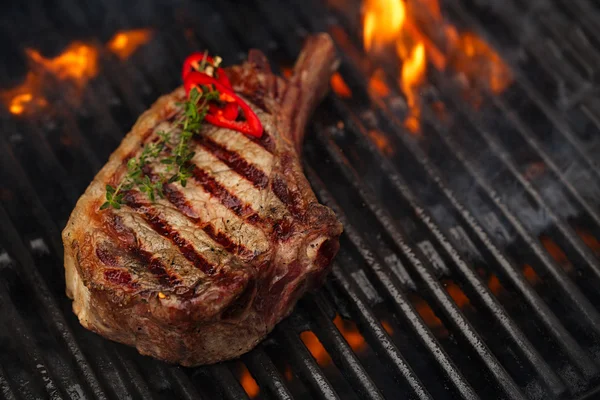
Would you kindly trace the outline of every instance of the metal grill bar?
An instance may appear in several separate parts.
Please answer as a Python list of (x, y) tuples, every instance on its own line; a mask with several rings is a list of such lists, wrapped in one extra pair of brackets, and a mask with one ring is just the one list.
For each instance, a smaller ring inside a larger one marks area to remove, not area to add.
[(334, 264), (332, 271), (335, 281), (344, 291), (348, 299), (354, 307), (358, 323), (362, 325), (361, 332), (365, 334), (369, 343), (377, 352), (385, 357), (389, 368), (396, 371), (408, 383), (414, 394), (419, 399), (431, 399), (426, 387), (422, 384), (389, 336), (377, 320), (360, 289), (355, 282), (349, 279), (338, 264)]
[(282, 342), (286, 348), (290, 350), (290, 362), (301, 378), (311, 391), (314, 397), (327, 400), (340, 400), (331, 384), (318, 366), (313, 358), (297, 335), (285, 320), (275, 328), (276, 333), (278, 338), (281, 338)]
[(45, 309), (45, 318), (48, 325), (53, 325), (60, 337), (64, 341), (76, 363), (80, 375), (89, 387), (96, 398), (101, 399), (106, 398), (99, 382), (90, 365), (81, 351), (72, 332), (68, 326), (53, 296), (35, 267), (33, 261), (25, 247), (18, 238), (19, 236), (3, 207), (0, 205), (0, 232), (3, 238), (8, 241), (9, 246), (23, 270), (20, 276), (23, 281), (27, 282), (32, 291), (36, 296), (41, 309)]
[[(600, 263), (571, 227), (548, 206), (539, 192), (524, 176), (519, 170), (506, 149), (501, 145), (499, 141), (483, 129), (472, 129), (476, 134), (480, 135), (491, 150), (493, 154), (499, 158), (505, 166), (518, 181), (521, 186), (548, 216), (564, 238), (577, 252), (585, 263), (589, 266), (596, 276), (600, 277)], [(451, 136), (436, 130), (432, 130), (439, 137), (452, 149), (458, 149), (459, 145)], [(461, 111), (461, 116), (468, 119), (475, 125), (483, 121), (474, 121), (475, 117), (463, 107), (459, 106)], [(509, 119), (518, 127), (525, 126), (516, 118), (511, 110), (505, 110)], [(467, 154), (461, 149), (460, 154)], [(596, 215), (594, 211), (591, 212)]]
[[(519, 271), (493, 242), (489, 236), (464, 205), (460, 203), (444, 181), (440, 173), (434, 166), (430, 164), (426, 156), (415, 146), (408, 147), (408, 153), (415, 155), (418, 162), (438, 187), (460, 217), (463, 223), (468, 226), (496, 261), (511, 282), (520, 292), (536, 312), (539, 317), (578, 367), (591, 376), (597, 373), (596, 367), (585, 351), (581, 348), (555, 315), (535, 292)], [(365, 147), (382, 160), (382, 170), (396, 186), (402, 181), (401, 176), (397, 170), (376, 148), (373, 143), (367, 141)], [(340, 104), (336, 109), (343, 116), (343, 120), (359, 122)], [(398, 136), (402, 139), (402, 133)]]
[(208, 368), (212, 377), (218, 382), (220, 387), (223, 391), (223, 393), (227, 399), (232, 400), (245, 399), (249, 399), (246, 393), (240, 384), (233, 375), (226, 364), (216, 364)]
[[(583, 146), (566, 122), (565, 122), (544, 97), (531, 83), (527, 81), (519, 66), (513, 63), (511, 66), (515, 80), (513, 85), (517, 84), (529, 97), (530, 100), (539, 108), (558, 131), (578, 153), (582, 160), (590, 166), (590, 171), (594, 173), (600, 178), (600, 169), (597, 161)], [(480, 22), (468, 12), (466, 8), (458, 2), (448, 2), (447, 6), (453, 10), (467, 26), (472, 27), (477, 33), (482, 33), (489, 43), (498, 48), (497, 44), (492, 35), (486, 34), (486, 30)], [(545, 60), (541, 59), (539, 64), (544, 65)]]
[[(458, 270), (497, 320), (531, 364), (553, 393), (558, 395), (566, 390), (565, 386), (561, 383), (560, 379), (538, 353), (532, 344), (518, 327), (511, 319), (486, 286), (462, 258), (459, 251), (454, 247), (435, 224), (433, 219), (418, 202), (406, 183), (399, 178), (394, 181), (394, 187), (405, 201), (410, 205), (418, 219), (426, 225), (428, 229), (453, 260)], [(390, 236), (396, 237), (400, 235), (392, 218), (372, 193), (366, 187), (351, 169), (349, 161), (343, 157), (341, 150), (334, 145), (331, 139), (327, 138), (322, 132), (319, 136), (320, 142), (326, 150), (328, 154), (340, 169), (347, 180), (354, 188)]]
[[(365, 263), (377, 278), (387, 295), (391, 299), (396, 310), (407, 319), (413, 329), (421, 339), (427, 348), (459, 392), (466, 398), (474, 400), (478, 397), (443, 349), (407, 299), (399, 286), (389, 274), (386, 268), (378, 261), (376, 256), (369, 250), (359, 233), (354, 229), (342, 212), (342, 210), (320, 180), (314, 170), (309, 166), (305, 166), (305, 171), (311, 184), (321, 201), (335, 211), (337, 216), (344, 226), (345, 235), (363, 258)], [(345, 249), (341, 248), (338, 257), (343, 259)]]
[[(546, 266), (550, 265), (552, 269), (556, 272), (558, 276), (562, 276), (560, 283), (568, 286), (568, 289), (564, 289), (567, 294), (573, 296), (578, 300), (582, 300), (586, 307), (585, 311), (595, 314), (595, 310), (591, 306), (580, 291), (576, 288), (564, 274), (562, 270), (547, 254), (537, 243), (535, 239), (531, 237), (527, 242), (533, 247), (539, 257), (544, 261)], [(427, 156), (415, 145), (407, 139), (401, 128), (398, 133), (404, 145), (407, 146), (408, 152), (414, 154), (419, 162), (425, 169), (435, 183), (443, 182), (441, 176), (430, 163)], [(587, 356), (575, 358), (584, 361), (580, 365), (586, 374), (595, 374), (596, 369), (591, 361)], [(521, 226), (521, 231), (526, 232), (525, 228), (521, 224), (514, 215), (509, 212), (503, 205), (505, 210), (504, 214), (509, 220)], [(498, 197), (492, 194), (492, 190), (482, 177), (477, 183), (485, 185), (489, 188), (488, 194), (495, 203), (500, 204), (494, 200)], [(397, 117), (390, 112), (386, 112), (384, 118), (397, 120)], [(450, 140), (448, 135), (439, 135), (445, 140)], [(443, 187), (440, 187), (447, 195), (452, 194)], [(353, 117), (346, 112), (343, 119)], [(397, 122), (395, 126), (401, 126), (401, 122)], [(570, 344), (575, 344), (574, 340), (570, 340)], [(571, 346), (567, 346), (568, 349), (574, 349)], [(382, 103), (382, 109), (386, 108)], [(562, 336), (568, 338), (570, 335)], [(390, 170), (385, 172), (389, 174)], [(584, 354), (581, 351), (580, 356)], [(460, 208), (465, 209), (461, 205)], [(526, 285), (528, 283), (522, 282)]]
[(21, 319), (15, 315), (14, 307), (11, 302), (3, 284), (0, 288), (0, 304), (6, 305), (3, 308), (3, 316), (2, 321), (11, 332), (11, 336), (19, 340), (19, 347), (30, 350), (26, 353), (27, 362), (30, 370), (39, 371), (41, 380), (40, 385), (46, 392), (45, 396), (51, 399), (63, 399), (67, 398), (63, 388), (59, 385), (52, 369), (44, 359), (39, 349), (34, 342), (31, 332), (26, 327)]
[(310, 304), (312, 309), (317, 311), (312, 316), (315, 322), (314, 328), (326, 349), (330, 349), (329, 353), (355, 391), (363, 398), (368, 399), (383, 399), (384, 397), (363, 368), (353, 351), (346, 341), (327, 315), (325, 311), (326, 307), (324, 298), (317, 295)]
[[(417, 272), (431, 294), (435, 298), (446, 314), (449, 319), (453, 322), (459, 331), (469, 343), (474, 351), (478, 354), (497, 380), (502, 388), (510, 398), (525, 398), (512, 379), (492, 354), (468, 321), (464, 317), (450, 297), (430, 271), (425, 267), (428, 263), (420, 256), (415, 253), (406, 242), (403, 235), (396, 231), (390, 236), (403, 255), (409, 260), (413, 268)], [(324, 197), (322, 201), (334, 210), (344, 225), (347, 236), (351, 238), (356, 234), (353, 227), (341, 207), (337, 205), (333, 199)], [(388, 279), (382, 272), (378, 279)], [(362, 247), (362, 243), (355, 241), (356, 247)]]
[[(78, 142), (78, 148), (62, 148), (93, 174), (101, 164), (94, 143), (94, 136), (101, 135), (116, 145), (120, 139), (120, 127), (131, 123), (155, 94), (169, 91), (177, 82), (177, 62), (165, 63), (164, 75), (150, 67), (152, 55), (142, 52), (139, 56), (118, 64), (109, 54), (101, 54), (103, 73), (87, 88), (89, 113), (97, 117), (95, 123), (81, 123), (80, 110), (68, 106), (57, 116), (70, 138)], [(332, 167), (312, 156), (308, 174), (318, 193), (338, 207), (334, 197), (353, 192), (367, 204), (370, 212), (409, 262), (411, 274), (418, 275), (435, 308), (442, 310), (452, 329), (466, 340), (468, 351), (476, 353), (498, 383), (513, 399), (524, 396), (463, 313), (446, 293), (429, 262), (419, 250), (414, 253), (400, 228), (356, 171), (350, 160), (323, 128), (317, 138), (348, 185), (340, 194), (331, 192), (313, 171)], [(195, 5), (206, 20), (216, 22), (214, 32), (195, 25), (193, 34), (232, 62), (242, 58), (242, 47), (257, 45), (275, 54), (281, 47), (290, 59), (297, 54), (302, 34), (331, 23), (331, 16), (315, 1), (293, 3), (293, 9), (277, 2), (259, 0), (257, 13), (250, 4), (239, 5), (255, 23), (268, 22), (257, 34), (248, 35), (230, 3)], [(562, 396), (567, 388), (494, 296), (461, 255), (458, 245), (444, 234), (406, 183), (396, 167), (368, 139), (361, 119), (342, 102), (334, 100), (327, 110), (357, 125), (347, 129), (382, 165), (396, 194), (414, 210), (416, 219), (452, 261), (451, 270), (468, 283), (473, 299), (484, 305), (555, 397)], [(446, 183), (444, 176), (418, 145), (407, 138), (398, 120), (391, 124), (384, 122), (392, 113), (385, 103), (376, 103), (377, 124), (385, 125), (388, 138), (405, 153), (413, 153), (416, 163), (426, 174), (487, 253), (532, 308), (559, 345), (587, 378), (597, 376), (597, 368), (591, 359), (508, 259)], [(0, 152), (9, 156), (0, 162), (3, 169), (17, 171), (9, 189), (32, 206), (33, 216), (51, 247), (53, 263), (61, 264), (62, 250), (56, 227), (62, 223), (60, 214), (44, 203), (44, 195), (37, 193), (35, 181), (29, 177), (30, 169), (21, 166), (26, 154), (36, 154), (49, 169), (44, 174), (72, 205), (80, 189), (92, 177), (83, 175), (79, 186), (74, 184), (59, 156), (61, 149), (46, 139), (41, 123), (13, 125), (5, 121), (6, 131), (35, 132), (35, 143), (25, 145), (26, 151), (18, 153), (19, 145), (0, 137)], [(345, 206), (343, 215), (347, 230), (339, 260), (358, 268), (372, 271), (375, 281), (383, 287), (397, 314), (408, 321), (410, 328), (459, 394), (466, 398), (477, 398), (477, 394), (407, 299), (405, 294), (415, 283), (390, 276), (389, 266), (370, 250), (369, 232), (363, 233), (347, 222), (356, 218)], [(429, 394), (380, 323), (361, 290), (345, 269), (335, 265), (333, 283), (347, 299), (351, 309), (350, 316), (357, 321), (371, 348), (383, 356), (389, 369), (411, 388), (415, 397), (430, 398)], [(318, 295), (307, 303), (318, 312), (310, 321), (347, 381), (365, 398), (379, 398), (378, 388), (325, 311), (335, 309), (324, 296)], [(122, 397), (136, 395), (146, 398), (155, 396), (153, 387), (132, 352), (119, 352), (119, 346), (106, 343), (109, 365), (114, 368), (118, 383), (104, 379), (100, 388), (93, 366), (86, 362), (68, 371), (72, 376), (91, 374), (86, 384), (99, 399), (117, 393)], [(296, 370), (313, 394), (323, 398), (337, 398), (335, 382), (330, 383), (298, 337), (296, 328), (284, 322), (273, 337), (274, 342), (286, 344)], [(600, 220), (598, 211), (569, 180), (542, 143), (500, 98), (493, 98), (494, 104), (508, 115), (517, 131), (560, 181), (571, 197), (597, 224)], [(293, 395), (267, 353), (260, 348), (244, 357), (261, 388), (261, 396), (289, 399)], [(36, 262), (29, 254), (18, 235), (25, 235), (26, 228), (11, 224), (18, 218), (15, 201), (3, 199), (0, 214), (0, 233), (7, 234), (7, 247), (22, 265), (37, 272)], [(554, 115), (554, 107), (525, 78), (519, 77), (516, 83), (553, 123), (563, 124), (564, 136), (592, 167), (597, 163), (564, 121)], [(535, 201), (552, 212), (539, 191), (524, 180), (515, 163), (496, 139), (478, 131), (481, 138)], [(204, 48), (188, 38), (187, 45), (181, 30), (160, 32), (153, 43), (164, 54), (169, 54), (180, 61), (190, 50)], [(232, 372), (228, 363), (206, 368), (218, 383), (225, 398), (248, 398)], [(183, 370), (157, 363), (156, 371), (165, 379), (169, 379), (180, 396), (197, 399), (199, 392)], [(574, 234), (570, 226), (555, 213), (551, 215), (561, 234), (584, 262), (598, 272), (597, 259)], [(42, 318), (57, 330), (73, 356), (80, 345), (65, 324), (51, 314)], [(567, 281), (564, 293), (579, 296), (590, 315), (588, 324), (597, 331), (597, 311), (565, 274), (553, 278)], [(447, 147), (463, 150), (463, 166), (470, 174), (481, 174), (458, 143), (444, 137), (438, 124), (431, 133)], [(62, 8), (81, 27), (89, 20), (90, 9), (83, 10), (75, 2), (65, 1)], [(594, 71), (587, 66), (589, 56), (562, 40), (561, 49), (580, 55), (577, 65), (583, 66), (588, 78)], [(559, 77), (576, 86), (582, 84), (581, 76), (570, 75), (574, 67), (567, 64)], [(499, 204), (488, 181), (481, 175), (483, 191), (498, 209)], [(107, 95), (121, 102), (120, 113), (108, 107), (105, 101), (92, 101)], [(538, 243), (544, 268), (559, 268)], [(28, 358), (44, 360), (47, 351), (33, 345)], [(35, 279), (43, 282), (42, 273), (31, 279), (26, 268), (24, 283), (36, 290)], [(56, 306), (44, 304), (44, 296), (36, 295), (44, 313), (48, 309), (62, 315)], [(0, 390), (10, 390), (11, 382), (3, 379), (3, 371), (0, 366)], [(114, 15), (126, 26), (132, 17), (115, 10)], [(56, 23), (43, 17), (41, 24), (54, 33)], [(61, 377), (53, 382), (63, 393), (67, 390), (62, 381), (73, 377)], [(348, 254), (355, 249), (362, 258), (359, 266)], [(359, 72), (353, 82), (365, 88), (364, 76)], [(34, 12), (44, 17), (41, 1), (34, 6)], [(17, 327), (27, 328), (27, 322), (16, 315)], [(51, 300), (56, 290), (42, 285)], [(111, 11), (123, 7), (116, 2), (105, 7)], [(425, 120), (434, 121), (430, 111), (426, 110)], [(152, 5), (146, 13), (157, 13), (157, 8)], [(465, 115), (462, 103), (453, 103)], [(38, 380), (44, 376), (31, 367)], [(353, 69), (346, 58), (344, 68)], [(521, 224), (506, 207), (505, 212)], [(13, 243), (21, 243), (16, 252)]]
[(263, 349), (263, 345), (259, 345), (255, 350), (243, 357), (244, 360), (253, 376), (255, 376), (260, 386), (268, 388), (270, 392), (275, 398), (283, 400), (291, 400), (293, 397), (275, 366)]
[(0, 365), (0, 394), (7, 400), (15, 400), (17, 399), (13, 390), (7, 378), (7, 375), (4, 370), (1, 364)]

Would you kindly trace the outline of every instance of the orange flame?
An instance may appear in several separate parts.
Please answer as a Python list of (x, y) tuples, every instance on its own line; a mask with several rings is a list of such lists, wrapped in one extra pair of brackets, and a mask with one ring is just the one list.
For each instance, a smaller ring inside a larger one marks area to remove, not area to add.
[[(497, 53), (483, 40), (472, 33), (459, 33), (455, 27), (444, 22), (438, 0), (366, 0), (363, 4), (363, 42), (365, 50), (370, 55), (380, 54), (383, 49), (395, 45), (397, 58), (402, 63), (399, 72), (399, 87), (406, 97), (409, 111), (405, 121), (406, 128), (416, 134), (420, 129), (421, 110), (419, 90), (426, 80), (428, 61), (441, 72), (449, 67), (456, 73), (460, 73), (473, 88), (479, 85), (487, 86), (493, 93), (502, 93), (512, 81), (511, 71)], [(379, 77), (370, 79), (369, 86), (377, 96), (386, 96), (390, 93), (385, 84), (385, 78)], [(376, 67), (374, 74), (381, 71)], [(380, 90), (383, 86), (386, 90)]]
[(241, 373), (239, 380), (242, 386), (249, 397), (253, 398), (257, 397), (260, 392), (260, 388), (255, 380), (247, 368), (243, 363), (240, 363), (240, 367)]
[(40, 90), (40, 80), (38, 76), (32, 72), (27, 73), (24, 83), (18, 86), (0, 93), (0, 99), (7, 105), (9, 112), (15, 115), (20, 115), (36, 109), (41, 109), (47, 105), (46, 98), (37, 94)]
[(410, 111), (405, 123), (406, 127), (414, 134), (420, 130), (420, 114), (421, 114), (418, 95), (418, 89), (425, 80), (426, 62), (425, 48), (422, 43), (418, 43), (413, 49), (408, 57), (404, 61), (402, 68), (400, 85), (407, 98), (408, 106)]
[[(46, 107), (48, 103), (43, 94), (46, 82), (44, 78), (50, 76), (57, 80), (67, 82), (78, 91), (75, 95), (75, 100), (79, 99), (79, 94), (89, 80), (97, 75), (99, 71), (99, 59), (100, 49), (96, 46), (82, 42), (76, 41), (68, 45), (66, 49), (56, 57), (48, 58), (42, 55), (38, 50), (32, 49), (24, 50), (32, 67), (21, 85), (4, 91), (0, 93), (0, 98), (7, 106), (9, 111), (14, 115), (30, 114)], [(149, 40), (151, 32), (148, 28), (117, 33), (107, 44), (107, 48), (122, 59), (126, 58), (141, 45)]]
[(79, 42), (73, 42), (59, 55), (51, 59), (43, 57), (37, 50), (29, 49), (26, 50), (27, 55), (36, 63), (44, 67), (44, 69), (52, 74), (61, 80), (69, 80), (75, 83), (79, 87), (84, 86), (87, 81), (98, 73), (98, 51), (94, 46)]
[(364, 5), (363, 36), (364, 44), (366, 51), (370, 51), (376, 46), (389, 44), (394, 42), (400, 33), (406, 17), (406, 10), (403, 2), (396, 0), (367, 0)]
[(465, 75), (469, 82), (476, 86), (479, 84), (489, 87), (492, 92), (497, 94), (501, 93), (509, 86), (512, 81), (512, 75), (510, 69), (497, 53), (483, 40), (472, 33), (464, 33), (458, 37), (455, 50), (451, 57), (450, 64), (454, 70)]
[(331, 78), (331, 85), (333, 90), (339, 97), (344, 98), (348, 98), (352, 97), (352, 93), (350, 89), (339, 72), (336, 72)]
[(309, 351), (320, 366), (324, 367), (330, 364), (332, 360), (327, 351), (323, 346), (315, 334), (311, 331), (305, 331), (300, 334), (301, 341), (302, 340)]
[(366, 348), (366, 343), (364, 338), (358, 329), (354, 322), (342, 319), (338, 314), (333, 321), (336, 326), (340, 332), (346, 340), (352, 349), (356, 352), (360, 352)]
[(121, 59), (126, 59), (140, 47), (146, 43), (151, 39), (152, 33), (151, 29), (138, 29), (134, 30), (124, 31), (116, 33), (107, 44), (107, 48)]
[(25, 50), (31, 64), (36, 67), (26, 75), (25, 81), (20, 85), (1, 93), (0, 97), (7, 106), (11, 114), (18, 115), (29, 114), (45, 107), (49, 104), (43, 94), (43, 74), (49, 74), (62, 81), (68, 81), (78, 89), (82, 88), (90, 78), (94, 77), (98, 72), (98, 51), (93, 46), (79, 42), (73, 42), (60, 54), (53, 58), (47, 58), (41, 55), (37, 50), (31, 49)]

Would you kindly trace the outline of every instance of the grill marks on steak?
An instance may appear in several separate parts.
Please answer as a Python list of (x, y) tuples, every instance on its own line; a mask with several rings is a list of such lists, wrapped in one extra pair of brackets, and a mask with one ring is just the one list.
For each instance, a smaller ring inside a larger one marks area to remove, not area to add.
[[(196, 155), (192, 160), (192, 179), (186, 188), (173, 184), (163, 184), (165, 198), (153, 205), (134, 189), (124, 195), (124, 206), (136, 212), (155, 233), (167, 239), (178, 248), (182, 256), (206, 275), (214, 275), (219, 269), (219, 262), (211, 262), (195, 249), (199, 244), (193, 240), (197, 233), (191, 238), (180, 232), (181, 230), (190, 231), (182, 222), (179, 216), (184, 215), (187, 221), (202, 230), (212, 242), (211, 247), (232, 256), (247, 260), (259, 255), (268, 248), (267, 238), (272, 230), (281, 237), (280, 226), (292, 226), (292, 221), (282, 224), (281, 219), (289, 216), (286, 207), (290, 205), (280, 202), (280, 196), (269, 188), (269, 176), (258, 166), (253, 164), (250, 160), (257, 161), (263, 168), (270, 170), (273, 157), (263, 148), (257, 146), (248, 158), (244, 152), (231, 150), (231, 132), (220, 133), (208, 126), (204, 130), (214, 132), (197, 135), (192, 145)], [(216, 202), (234, 214), (225, 221), (225, 226), (233, 220), (247, 230), (252, 226), (256, 229), (249, 234), (257, 238), (262, 236), (263, 245), (248, 249), (245, 244), (246, 239), (241, 235), (233, 237), (235, 230), (245, 233), (240, 229), (218, 229), (208, 213), (201, 217), (195, 209), (202, 208), (208, 209), (208, 204)], [(155, 182), (165, 167), (157, 164), (145, 166), (144, 173)], [(165, 129), (174, 129), (161, 124), (145, 138), (148, 143), (157, 139), (156, 133)], [(288, 193), (285, 182), (278, 179), (276, 187)], [(161, 278), (159, 284), (171, 287), (172, 280)], [(156, 265), (156, 260), (149, 260), (153, 271), (160, 271)], [(194, 206), (199, 194), (205, 199), (199, 206)], [(165, 203), (175, 208), (180, 214), (173, 215)], [(144, 146), (140, 146), (140, 151), (130, 156), (137, 157)], [(194, 194), (191, 199), (186, 197), (185, 192)], [(162, 277), (161, 271), (154, 274)], [(268, 196), (272, 201), (265, 201)], [(262, 231), (262, 235), (258, 234), (258, 230)], [(117, 179), (111, 176), (112, 181)], [(284, 234), (289, 234), (289, 229)]]
[[(334, 64), (334, 47), (326, 34), (309, 40), (293, 78), (287, 83), (271, 74), (265, 57), (257, 52), (250, 53), (252, 62), (228, 68), (227, 72), (236, 92), (246, 99), (263, 124), (265, 134), (259, 139), (206, 124), (190, 144), (196, 155), (190, 160), (192, 175), (185, 188), (178, 184), (163, 184), (164, 197), (152, 203), (136, 188), (124, 194), (124, 203), (121, 209), (100, 211), (106, 183), (117, 184), (123, 177), (128, 159), (139, 156), (145, 144), (157, 140), (159, 131), (171, 131), (175, 136), (180, 133), (172, 126), (181, 112), (178, 104), (186, 97), (182, 87), (160, 99), (142, 116), (79, 201), (63, 233), (68, 294), (74, 298), (74, 309), (83, 325), (112, 339), (135, 346), (144, 354), (186, 365), (210, 363), (237, 356), (250, 349), (271, 330), (276, 323), (288, 314), (301, 294), (322, 281), (331, 258), (337, 250), (341, 226), (331, 211), (317, 202), (302, 172), (298, 150), (306, 120), (327, 86)], [(166, 165), (153, 161), (142, 172), (155, 182), (168, 171)]]

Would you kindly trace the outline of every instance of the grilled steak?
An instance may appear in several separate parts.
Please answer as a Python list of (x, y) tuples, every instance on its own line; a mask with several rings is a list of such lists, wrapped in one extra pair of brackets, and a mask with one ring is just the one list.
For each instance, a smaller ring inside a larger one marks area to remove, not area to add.
[[(127, 159), (138, 156), (143, 146), (156, 140), (159, 132), (173, 128), (175, 119), (183, 112), (179, 103), (187, 98), (183, 87), (163, 97), (142, 115), (79, 200), (63, 232), (67, 294), (73, 300), (73, 308), (83, 326), (110, 339), (136, 347), (140, 353), (187, 366), (211, 363), (236, 357), (250, 350), (283, 318), (288, 315), (301, 295), (322, 282), (337, 251), (342, 227), (331, 210), (318, 203), (302, 172), (300, 151), (307, 119), (327, 89), (329, 79), (336, 66), (334, 46), (328, 35), (321, 34), (308, 39), (290, 79), (286, 81), (273, 75), (263, 54), (252, 50), (246, 63), (225, 69), (234, 90), (245, 99), (262, 122), (264, 133), (258, 140), (237, 132), (205, 124), (193, 140), (192, 177), (184, 188), (179, 183), (163, 184), (164, 198), (152, 202), (136, 189), (127, 191), (121, 208), (100, 210), (107, 184), (118, 185), (127, 170)], [(155, 162), (145, 166), (144, 173), (150, 177), (160, 174), (165, 165)]]

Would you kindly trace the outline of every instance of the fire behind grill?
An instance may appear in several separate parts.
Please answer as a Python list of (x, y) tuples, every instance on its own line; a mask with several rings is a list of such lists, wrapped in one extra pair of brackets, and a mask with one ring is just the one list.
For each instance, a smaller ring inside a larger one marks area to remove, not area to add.
[[(420, 91), (424, 100), (417, 134), (404, 126), (407, 109), (403, 94), (393, 88), (385, 97), (375, 96), (365, 73), (356, 2), (288, 1), (261, 0), (240, 2), (122, 2), (107, 0), (85, 3), (66, 0), (15, 6), (2, 12), (0, 80), (4, 87), (20, 85), (28, 69), (21, 50), (34, 47), (42, 54), (59, 54), (75, 39), (90, 46), (73, 51), (97, 51), (99, 70), (91, 72), (85, 87), (60, 83), (60, 72), (34, 71), (30, 82), (37, 90), (35, 99), (21, 98), (35, 110), (5, 107), (0, 114), (0, 392), (4, 398), (339, 398), (592, 399), (597, 392), (600, 370), (600, 171), (600, 104), (594, 94), (600, 71), (599, 8), (581, 0), (442, 1), (444, 13), (458, 28), (474, 32), (497, 49), (512, 69), (512, 84), (500, 95), (483, 94), (476, 104), (463, 96), (456, 82), (432, 71)], [(304, 35), (311, 31), (331, 31), (343, 57), (336, 93), (328, 97), (312, 123), (305, 146), (305, 171), (319, 198), (337, 212), (345, 227), (340, 253), (324, 288), (303, 298), (293, 315), (279, 325), (270, 337), (240, 360), (194, 369), (180, 368), (138, 355), (133, 349), (102, 339), (80, 327), (64, 294), (60, 232), (76, 200), (137, 117), (155, 98), (179, 85), (178, 67), (188, 52), (206, 48), (233, 64), (240, 61), (249, 47), (262, 48), (282, 74), (298, 52)], [(139, 28), (140, 47), (133, 53), (117, 51), (122, 41), (114, 32)]]

